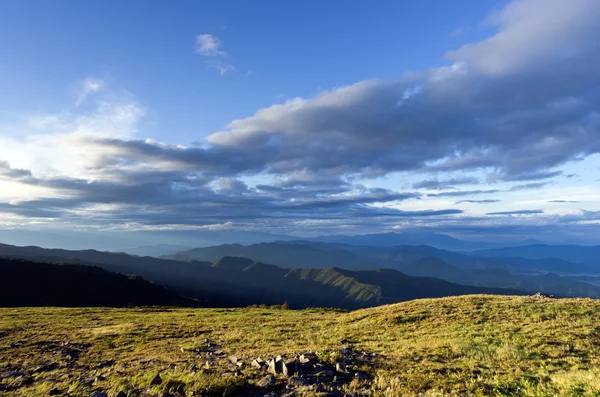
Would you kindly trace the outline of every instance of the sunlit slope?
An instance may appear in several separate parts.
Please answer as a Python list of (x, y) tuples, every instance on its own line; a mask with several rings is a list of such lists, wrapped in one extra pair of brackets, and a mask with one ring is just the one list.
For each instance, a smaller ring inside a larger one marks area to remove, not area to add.
[[(231, 309), (64, 309), (55, 308), (0, 309), (0, 372), (19, 371), (32, 379), (22, 386), (16, 379), (4, 379), (1, 384), (13, 387), (3, 395), (45, 395), (52, 388), (71, 391), (71, 395), (87, 395), (99, 388), (114, 396), (119, 390), (140, 391), (141, 395), (158, 396), (175, 385), (189, 394), (204, 395), (279, 395), (285, 391), (290, 378), (278, 374), (275, 384), (262, 389), (255, 384), (267, 374), (248, 366), (258, 355), (266, 359), (279, 354), (291, 359), (295, 354), (318, 351), (319, 360), (335, 362), (340, 359), (339, 349), (350, 345), (357, 352), (374, 354), (373, 361), (357, 363), (356, 369), (371, 375), (372, 379), (344, 384), (343, 391), (370, 392), (374, 395), (440, 395), (590, 396), (600, 394), (600, 322), (600, 302), (588, 299), (538, 299), (527, 297), (474, 295), (470, 296), (419, 300), (345, 313), (318, 309), (299, 311), (274, 310), (265, 308)], [(226, 375), (226, 363), (203, 369), (206, 359), (194, 351), (205, 342), (205, 337), (219, 345), (225, 358), (233, 354), (245, 362), (238, 377)], [(61, 344), (66, 341), (81, 353), (73, 364), (64, 358)], [(34, 372), (40, 365), (57, 364), (52, 370)], [(150, 386), (150, 380), (160, 372), (162, 384)], [(88, 384), (84, 382), (101, 374), (105, 379)], [(97, 366), (107, 360), (115, 361), (105, 369)], [(297, 393), (313, 393), (312, 389), (297, 388)], [(192, 374), (189, 370), (195, 363), (199, 370)]]

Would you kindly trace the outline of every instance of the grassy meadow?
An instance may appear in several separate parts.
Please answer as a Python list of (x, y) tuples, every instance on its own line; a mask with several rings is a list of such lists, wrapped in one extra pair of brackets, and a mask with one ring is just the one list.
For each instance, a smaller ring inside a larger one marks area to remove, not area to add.
[[(355, 380), (343, 387), (346, 394), (380, 396), (600, 396), (600, 302), (589, 299), (545, 299), (477, 295), (471, 296), (419, 300), (349, 312), (322, 309), (286, 310), (263, 308), (230, 309), (108, 308), (0, 308), (0, 373), (20, 372), (25, 375), (4, 377), (0, 384), (0, 396), (38, 396), (53, 395), (88, 396), (95, 390), (105, 391), (111, 397), (122, 391), (131, 396), (196, 395), (200, 396), (277, 395), (285, 381), (281, 376), (270, 389), (259, 389), (254, 385), (264, 374), (247, 365), (255, 358), (316, 352), (321, 360), (335, 362), (341, 348), (351, 343), (355, 350), (373, 354), (373, 360), (359, 365), (361, 370), (373, 377), (369, 381)], [(214, 368), (205, 367), (205, 360), (194, 351), (206, 338), (218, 344), (226, 355), (236, 355), (244, 364), (239, 375), (225, 375)], [(160, 384), (150, 385), (157, 373), (163, 378)]]

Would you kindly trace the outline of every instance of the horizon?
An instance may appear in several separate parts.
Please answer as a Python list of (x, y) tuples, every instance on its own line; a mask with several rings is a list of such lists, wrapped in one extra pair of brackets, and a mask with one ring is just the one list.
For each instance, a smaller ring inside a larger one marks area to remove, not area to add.
[(163, 243), (197, 246), (217, 244), (389, 233), (435, 233), (466, 241), (513, 244), (533, 240), (548, 244), (600, 245), (600, 42), (600, 2), (592, 0), (537, 0), (380, 3), (377, 8), (357, 1), (334, 4), (264, 2), (232, 6), (219, 2), (181, 2), (177, 8), (157, 1), (102, 4), (62, 1), (54, 4), (7, 1), (0, 19), (0, 52), (5, 55), (0, 68), (0, 243), (49, 247), (115, 249)]

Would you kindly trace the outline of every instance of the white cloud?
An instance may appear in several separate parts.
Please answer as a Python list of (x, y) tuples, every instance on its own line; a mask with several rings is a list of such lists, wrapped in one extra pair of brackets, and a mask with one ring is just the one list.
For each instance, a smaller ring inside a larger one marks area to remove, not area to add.
[(227, 56), (228, 54), (222, 48), (222, 44), (219, 38), (211, 34), (202, 34), (197, 36), (196, 37), (196, 52), (201, 55), (206, 56)]
[(83, 81), (80, 86), (78, 90), (78, 94), (77, 105), (83, 103), (88, 96), (93, 93), (99, 92), (104, 86), (104, 82), (98, 79), (88, 78)]
[(235, 72), (238, 70), (233, 65), (226, 63), (218, 61), (207, 61), (206, 64), (207, 67), (218, 70), (219, 71), (221, 76), (222, 76), (229, 72)]

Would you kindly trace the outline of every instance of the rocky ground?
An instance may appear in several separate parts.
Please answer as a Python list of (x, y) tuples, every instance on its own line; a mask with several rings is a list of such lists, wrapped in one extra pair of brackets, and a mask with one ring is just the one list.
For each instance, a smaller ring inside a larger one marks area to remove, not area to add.
[[(154, 373), (146, 387), (133, 387), (126, 382), (122, 390), (110, 394), (104, 386), (110, 378), (126, 378), (131, 371), (131, 366), (112, 360), (100, 362), (93, 366), (79, 364), (79, 358), (85, 354), (91, 344), (50, 341), (40, 341), (33, 343), (18, 341), (9, 346), (13, 350), (26, 349), (45, 363), (32, 368), (26, 361), (20, 364), (3, 364), (0, 368), (0, 393), (24, 391), (34, 385), (38, 379), (45, 383), (61, 380), (75, 381), (79, 386), (91, 388), (90, 397), (113, 397), (155, 396), (159, 389), (162, 397), (187, 396), (186, 383), (175, 380), (176, 375), (186, 372), (191, 376), (199, 375), (227, 381), (224, 387), (206, 391), (205, 395), (242, 396), (344, 396), (348, 397), (371, 396), (370, 383), (372, 379), (367, 370), (376, 361), (376, 354), (357, 350), (346, 340), (339, 341), (342, 346), (338, 351), (322, 352), (309, 351), (292, 355), (279, 355), (267, 358), (231, 354), (231, 350), (205, 338), (202, 343), (192, 348), (179, 348), (181, 352), (190, 356), (187, 364), (168, 365), (161, 371), (156, 372), (157, 363), (150, 360), (138, 360), (136, 371)], [(52, 387), (43, 394), (50, 396), (78, 396), (83, 392)], [(53, 374), (60, 378), (54, 379)]]

